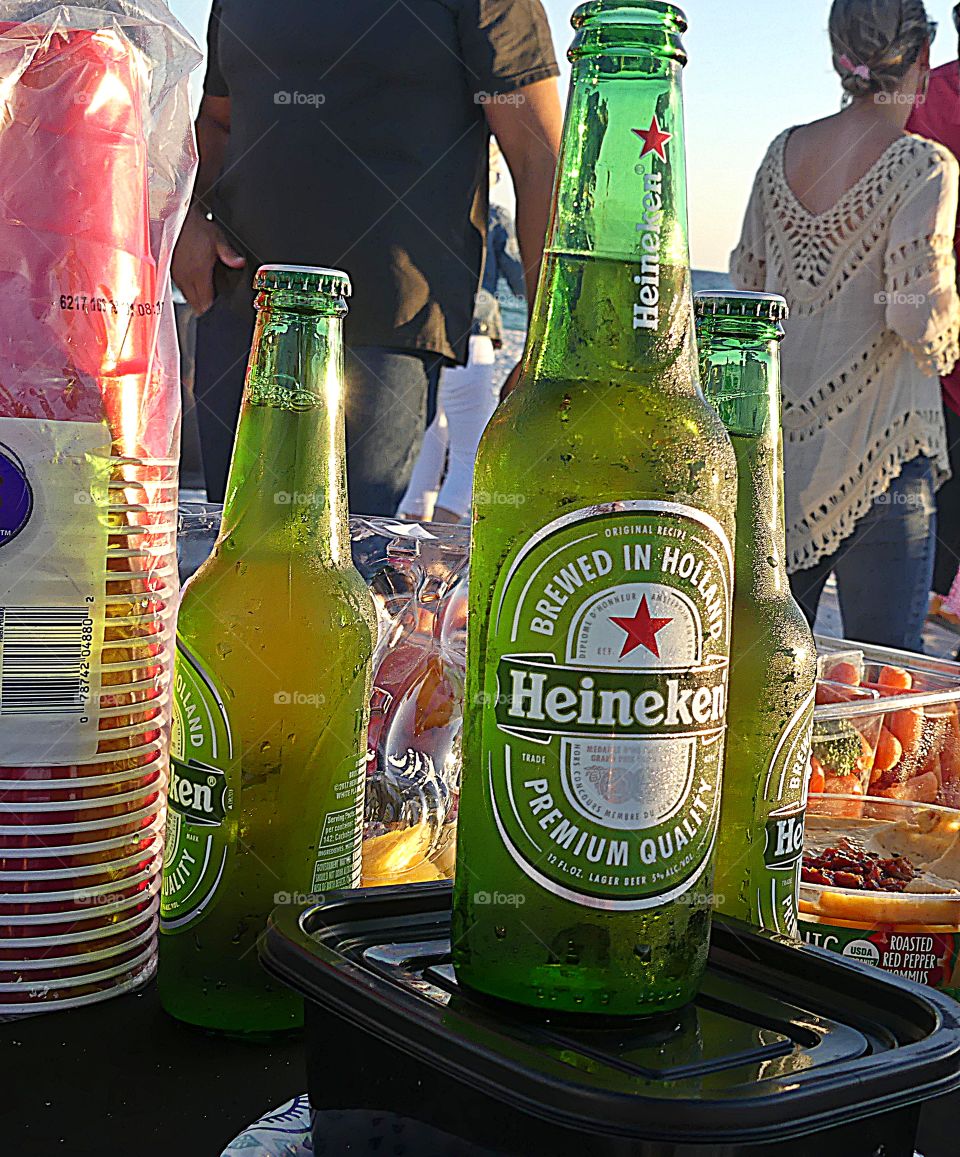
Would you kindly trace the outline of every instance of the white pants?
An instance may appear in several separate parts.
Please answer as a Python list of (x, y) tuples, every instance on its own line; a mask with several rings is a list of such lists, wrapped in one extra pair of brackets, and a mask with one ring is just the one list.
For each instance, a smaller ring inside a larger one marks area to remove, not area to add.
[[(430, 520), (437, 505), (462, 517), (470, 512), (475, 458), (481, 434), (498, 404), (499, 388), (494, 381), (495, 351), (490, 337), (476, 335), (470, 337), (468, 362), (465, 366), (445, 369), (441, 373), (435, 419), (428, 428), (406, 492), (397, 513), (422, 520)], [(446, 477), (443, 473), (445, 459), (447, 464)]]

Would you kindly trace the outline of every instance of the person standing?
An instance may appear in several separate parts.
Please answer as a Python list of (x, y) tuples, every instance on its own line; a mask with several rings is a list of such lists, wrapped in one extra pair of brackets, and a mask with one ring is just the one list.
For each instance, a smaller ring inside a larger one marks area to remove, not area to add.
[(953, 248), (957, 211), (958, 163), (945, 147), (904, 132), (913, 99), (926, 83), (933, 30), (921, 0), (834, 0), (830, 15), (832, 55), (846, 98), (839, 114), (785, 131), (773, 141), (755, 179), (739, 243), (731, 257), (731, 278), (739, 288), (782, 293), (790, 305), (791, 321), (783, 346), (783, 416), (787, 549), (792, 591), (812, 624), (829, 573), (836, 575), (845, 633), (849, 638), (907, 649), (920, 649), (932, 573), (936, 522), (934, 494), (949, 472), (939, 378), (957, 362), (960, 313)]
[(491, 130), (500, 143), (516, 187), (518, 236), (531, 298), (541, 258), (562, 122), (550, 30), (540, 0), (414, 0), (388, 7), (374, 0), (351, 0), (350, 4), (215, 0), (208, 29), (208, 65), (197, 125), (200, 162), (193, 200), (173, 258), (173, 278), (199, 316), (197, 329), (196, 396), (209, 500), (222, 500), (253, 322), (251, 278), (260, 263), (297, 263), (345, 268), (355, 291), (345, 326), (348, 483), (352, 510), (392, 516), (409, 480), (442, 364), (464, 364), (485, 240), (487, 208), (487, 147)]
[[(497, 289), (501, 276), (515, 296), (525, 295), (524, 275), (511, 216), (503, 206), (494, 204), (490, 208), (482, 283), (476, 297), (467, 365), (442, 370), (436, 415), (426, 433), (408, 486), (397, 513), (408, 519), (459, 522), (468, 515), (471, 504), (474, 465), (481, 434), (498, 403), (501, 384), (495, 380), (495, 351), (502, 346), (502, 321)], [(496, 183), (499, 166), (491, 148), (491, 185)]]
[[(951, 477), (937, 492), (937, 539), (932, 590), (936, 592), (932, 607), (935, 617), (942, 616), (941, 599), (949, 593), (960, 566), (960, 365), (941, 379), (948, 455), (950, 460)], [(946, 146), (956, 157), (960, 158), (960, 60), (954, 60), (931, 71), (927, 92), (914, 106), (907, 124), (907, 130)], [(953, 8), (953, 25), (960, 31), (960, 3)], [(960, 256), (960, 220), (954, 241), (955, 255)]]

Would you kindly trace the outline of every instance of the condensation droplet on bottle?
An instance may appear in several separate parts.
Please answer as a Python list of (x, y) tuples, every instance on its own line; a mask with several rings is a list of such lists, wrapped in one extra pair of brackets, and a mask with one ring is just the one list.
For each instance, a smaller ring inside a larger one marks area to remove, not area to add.
[(652, 950), (650, 945), (642, 944), (634, 944), (634, 953), (639, 960), (643, 963), (649, 963), (652, 956)]
[(232, 651), (232, 648), (222, 641), (216, 644), (216, 650), (221, 659), (226, 659)]
[(270, 749), (271, 745), (269, 741), (265, 741), (260, 744), (259, 750), (263, 753), (267, 753)]
[(499, 925), (494, 928), (496, 939), (502, 940), (506, 938), (507, 934), (507, 930), (503, 925)]
[(235, 564), (235, 568), (236, 572), (239, 576), (243, 576), (246, 572), (248, 568), (248, 564), (241, 560)]

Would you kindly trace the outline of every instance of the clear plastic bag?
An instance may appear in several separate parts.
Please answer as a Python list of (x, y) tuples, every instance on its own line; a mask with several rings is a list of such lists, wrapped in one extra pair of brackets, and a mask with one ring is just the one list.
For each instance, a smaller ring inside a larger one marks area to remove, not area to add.
[[(378, 610), (379, 630), (374, 660), (365, 803), (363, 883), (368, 886), (453, 877), (456, 821), (459, 796), (466, 641), (467, 572), (469, 532), (466, 526), (415, 523), (374, 517), (351, 516), (350, 525), (353, 560), (370, 587)], [(178, 546), (181, 582), (188, 580), (212, 549), (220, 522), (220, 507), (208, 504), (186, 504), (181, 507)]]
[[(149, 0), (93, 0), (76, 5), (6, 0), (0, 30), (0, 471), (5, 492), (15, 496), (0, 524), (0, 607), (4, 640), (0, 669), (0, 741), (7, 778), (94, 774), (117, 751), (134, 751), (145, 760), (159, 756), (167, 720), (166, 694), (176, 592), (175, 539), (180, 397), (179, 360), (169, 274), (173, 246), (187, 208), (196, 162), (187, 81), (201, 54), (164, 4)], [(133, 705), (145, 727), (130, 730)]]

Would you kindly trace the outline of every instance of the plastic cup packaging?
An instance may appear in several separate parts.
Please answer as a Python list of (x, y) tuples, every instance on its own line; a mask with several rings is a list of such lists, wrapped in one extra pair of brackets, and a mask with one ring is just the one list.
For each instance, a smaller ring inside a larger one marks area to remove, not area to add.
[(78, 932), (61, 929), (51, 935), (38, 933), (16, 937), (0, 938), (0, 960), (39, 959), (51, 959), (55, 957), (75, 955), (85, 951), (95, 952), (122, 945), (150, 928), (155, 932), (158, 926), (159, 898), (155, 897), (148, 908), (135, 912), (128, 917), (102, 927)]
[(34, 955), (21, 958), (5, 951), (0, 942), (0, 971), (16, 970), (20, 972), (95, 964), (131, 954), (151, 943), (157, 934), (159, 922), (155, 916), (139, 930), (129, 936), (115, 938), (116, 943), (111, 943), (109, 938), (95, 942), (96, 947), (86, 948), (76, 945), (67, 946), (66, 952), (58, 953), (53, 947), (35, 950)]
[(118, 959), (50, 968), (45, 970), (27, 970), (25, 974), (21, 969), (5, 967), (0, 962), (0, 997), (12, 993), (23, 995), (24, 990), (33, 990), (39, 985), (47, 983), (59, 990), (112, 980), (125, 975), (132, 970), (139, 970), (157, 950), (154, 944), (148, 944), (123, 952)]
[(116, 753), (98, 755), (91, 762), (68, 765), (54, 765), (0, 768), (3, 785), (14, 787), (19, 784), (36, 784), (61, 782), (66, 785), (78, 779), (97, 781), (101, 775), (110, 779), (127, 774), (144, 774), (148, 766), (165, 760), (165, 752), (159, 740)]
[(100, 734), (136, 725), (153, 724), (164, 718), (164, 711), (169, 703), (169, 696), (165, 688), (153, 697), (138, 704), (114, 707), (100, 707)]
[(140, 872), (162, 855), (163, 847), (162, 837), (158, 835), (145, 846), (101, 865), (84, 865), (67, 868), (46, 868), (45, 861), (23, 860), (20, 868), (15, 869), (9, 866), (0, 873), (0, 893), (15, 893), (22, 887), (30, 888), (32, 894), (40, 895), (65, 889), (80, 889), (99, 886), (103, 884), (120, 882)]
[(0, 923), (0, 940), (6, 942), (56, 934), (60, 931), (81, 933), (113, 927), (121, 919), (144, 912), (158, 895), (161, 884), (161, 877), (157, 877), (138, 888), (134, 894), (126, 896), (120, 895), (101, 905), (90, 904), (83, 908), (73, 908), (57, 912), (4, 914)]
[(17, 852), (22, 853), (28, 849), (44, 849), (47, 854), (61, 856), (71, 848), (82, 851), (85, 845), (124, 836), (141, 835), (162, 818), (164, 807), (163, 794), (155, 791), (152, 798), (139, 809), (116, 815), (84, 822), (71, 821), (56, 823), (22, 825), (8, 824), (0, 825), (0, 859), (6, 853)]
[[(41, 770), (53, 773), (71, 771), (76, 773), (63, 776), (0, 779), (0, 804), (17, 798), (18, 793), (39, 799), (49, 794), (52, 799), (58, 798), (58, 793), (86, 793), (101, 788), (104, 794), (111, 794), (147, 781), (165, 768), (166, 760), (159, 751), (150, 760), (128, 767), (118, 764), (119, 770), (88, 774), (84, 767), (67, 769), (54, 767)], [(83, 794), (77, 794), (73, 798), (84, 798)], [(15, 769), (25, 771), (39, 769)], [(6, 774), (12, 769), (3, 769)]]
[(110, 835), (95, 830), (90, 841), (72, 844), (43, 842), (10, 848), (0, 848), (0, 871), (18, 870), (25, 862), (36, 861), (38, 869), (106, 866), (114, 861), (147, 849), (163, 830), (166, 816), (159, 810), (154, 817), (133, 832)]
[(147, 775), (124, 776), (111, 784), (98, 784), (91, 786), (75, 783), (63, 789), (51, 789), (46, 785), (41, 789), (0, 789), (0, 823), (5, 823), (10, 813), (26, 814), (31, 822), (34, 818), (43, 823), (43, 816), (50, 813), (84, 811), (93, 815), (96, 810), (108, 807), (112, 809), (139, 805), (145, 798), (166, 788), (167, 778), (162, 771), (154, 770)]
[(76, 832), (102, 831), (116, 825), (134, 821), (136, 817), (156, 814), (163, 806), (163, 786), (159, 781), (144, 790), (132, 793), (130, 799), (125, 801), (97, 801), (97, 805), (84, 809), (72, 804), (66, 804), (49, 811), (30, 809), (23, 805), (7, 810), (0, 810), (0, 845), (3, 838), (27, 833), (43, 837), (54, 835), (72, 835)]
[(91, 1004), (142, 988), (151, 979), (156, 970), (157, 956), (154, 950), (144, 964), (114, 979), (96, 982), (88, 982), (82, 987), (66, 988), (52, 984), (41, 984), (34, 988), (11, 994), (0, 993), (0, 1010), (4, 1016), (27, 1015), (50, 1008), (67, 1009)]
[[(158, 877), (162, 866), (162, 859), (153, 861), (127, 879), (102, 883), (97, 885), (56, 891), (32, 892), (11, 892), (9, 883), (0, 881), (0, 919), (44, 917), (59, 919), (64, 914), (109, 914), (112, 905), (119, 905), (146, 891)], [(29, 880), (25, 886), (29, 890)]]

